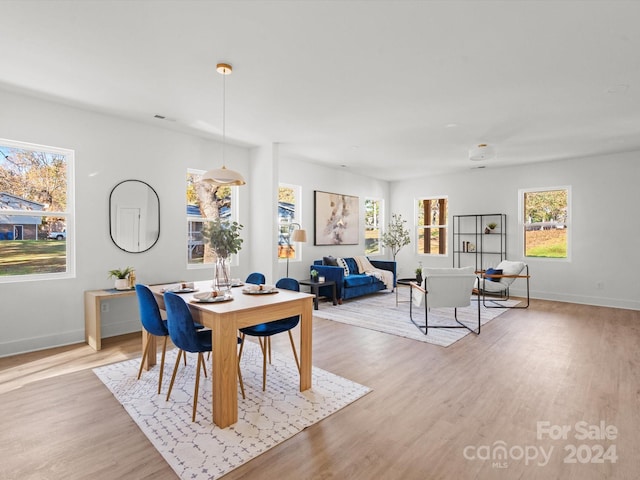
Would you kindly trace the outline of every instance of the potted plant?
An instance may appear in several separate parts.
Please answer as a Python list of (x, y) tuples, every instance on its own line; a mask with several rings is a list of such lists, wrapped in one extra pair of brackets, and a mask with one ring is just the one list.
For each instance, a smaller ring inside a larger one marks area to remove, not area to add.
[(311, 281), (313, 282), (317, 282), (318, 280), (318, 276), (319, 274), (317, 270), (313, 269), (310, 272)]
[(128, 276), (133, 271), (133, 267), (127, 267), (123, 269), (116, 269), (110, 270), (108, 278), (115, 278), (115, 283), (114, 287), (118, 290), (126, 290), (130, 288)]
[(422, 266), (421, 262), (419, 262), (419, 266), (415, 269), (416, 281), (419, 284), (421, 284), (423, 280), (422, 273)]
[(406, 220), (403, 220), (401, 214), (392, 214), (392, 218), (388, 225), (387, 230), (383, 232), (381, 239), (382, 245), (391, 249), (394, 262), (395, 262), (397, 253), (399, 252), (401, 248), (409, 244), (410, 240), (409, 231), (405, 228)]
[(205, 224), (202, 231), (203, 237), (207, 239), (212, 249), (216, 255), (216, 259), (214, 281), (214, 287), (221, 288), (230, 289), (231, 283), (230, 267), (229, 263), (231, 254), (237, 254), (241, 249), (243, 240), (240, 236), (240, 231), (244, 226), (236, 222), (224, 221), (217, 219)]
[(497, 223), (493, 222), (487, 224), (487, 228), (485, 229), (485, 233), (490, 233), (497, 227)]

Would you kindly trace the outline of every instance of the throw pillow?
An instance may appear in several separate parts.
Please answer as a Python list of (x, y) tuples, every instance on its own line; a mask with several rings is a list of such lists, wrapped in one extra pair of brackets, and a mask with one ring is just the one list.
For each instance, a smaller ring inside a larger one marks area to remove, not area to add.
[(337, 258), (337, 260), (338, 266), (342, 267), (344, 271), (344, 276), (348, 276), (350, 273), (349, 268), (344, 258)]
[(339, 266), (337, 260), (337, 259), (332, 256), (327, 256), (323, 257), (323, 265), (332, 266)]
[[(499, 269), (488, 268), (485, 272), (485, 275), (501, 275), (503, 274), (503, 270)], [(493, 277), (495, 278), (489, 278), (487, 279), (495, 282), (499, 282), (501, 278), (497, 278)]]

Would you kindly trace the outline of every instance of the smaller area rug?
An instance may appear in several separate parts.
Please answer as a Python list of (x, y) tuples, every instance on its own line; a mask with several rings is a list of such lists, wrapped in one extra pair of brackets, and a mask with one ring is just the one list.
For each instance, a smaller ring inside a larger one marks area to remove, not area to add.
[[(216, 479), (367, 394), (370, 389), (346, 379), (314, 367), (312, 373), (312, 388), (304, 392), (299, 392), (299, 375), (291, 352), (272, 352), (272, 363), (267, 368), (267, 392), (262, 392), (262, 352), (257, 344), (247, 340), (243, 353), (241, 368), (246, 394), (244, 401), (238, 388), (239, 422), (222, 430), (212, 423), (211, 379), (201, 375), (196, 422), (191, 422), (192, 404), (197, 358), (196, 354), (188, 354), (187, 367), (181, 362), (169, 402), (165, 400), (177, 350), (167, 352), (162, 393), (157, 395), (159, 364), (136, 380), (140, 360), (130, 360), (94, 369), (94, 372), (107, 387), (181, 479)], [(211, 362), (207, 362), (207, 372), (210, 373)]]
[[(377, 293), (351, 300), (344, 300), (342, 305), (333, 306), (331, 302), (319, 302), (319, 310), (312, 312), (315, 317), (321, 318), (404, 337), (440, 346), (447, 347), (471, 333), (465, 328), (454, 329), (430, 328), (427, 336), (410, 321), (409, 306), (409, 289), (401, 287), (398, 298), (400, 303), (396, 306), (396, 293), (385, 292)], [(429, 315), (429, 325), (456, 325), (453, 308), (431, 308)], [(471, 299), (471, 306), (458, 309), (458, 319), (473, 329), (477, 329), (477, 315), (476, 296)], [(481, 326), (494, 319), (507, 310), (495, 308), (486, 308), (481, 305)], [(417, 307), (413, 305), (413, 319), (420, 325), (424, 325), (425, 313), (424, 305)], [(517, 305), (520, 301), (511, 300), (502, 303), (509, 306)]]

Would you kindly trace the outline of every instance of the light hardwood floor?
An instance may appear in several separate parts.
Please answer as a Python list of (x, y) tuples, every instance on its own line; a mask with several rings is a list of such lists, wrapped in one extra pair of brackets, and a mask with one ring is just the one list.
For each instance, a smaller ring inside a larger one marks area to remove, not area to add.
[[(314, 365), (373, 388), (373, 392), (225, 476), (225, 480), (252, 479), (405, 479), (637, 479), (640, 467), (640, 312), (534, 300), (529, 310), (511, 310), (489, 323), (478, 337), (469, 335), (448, 349), (320, 319), (314, 320)], [(95, 352), (84, 344), (0, 359), (0, 479), (176, 479), (175, 474), (91, 370), (95, 366), (140, 356), (139, 334), (103, 340), (103, 351)], [(575, 424), (583, 421), (590, 425), (609, 424), (617, 429), (616, 439), (576, 440)], [(537, 422), (571, 426), (566, 439), (538, 438)], [(616, 462), (579, 463), (597, 456), (599, 446), (616, 449)], [(508, 452), (505, 460), (487, 460), (476, 458), (505, 445)], [(578, 449), (577, 463), (565, 463), (572, 444)], [(289, 350), (287, 337), (274, 341), (274, 349)], [(541, 447), (547, 452), (553, 447), (548, 464), (542, 465)], [(539, 456), (530, 461), (518, 457), (523, 451), (533, 455), (534, 449)]]

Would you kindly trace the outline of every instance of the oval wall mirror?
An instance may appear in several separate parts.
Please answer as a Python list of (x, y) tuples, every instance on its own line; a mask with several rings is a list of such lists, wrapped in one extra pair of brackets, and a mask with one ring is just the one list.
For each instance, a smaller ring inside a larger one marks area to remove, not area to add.
[(158, 240), (160, 232), (160, 223), (159, 198), (155, 190), (145, 182), (138, 180), (126, 180), (119, 183), (112, 189), (109, 200), (110, 234), (113, 242), (122, 250), (132, 253), (138, 253), (146, 251), (153, 247)]

